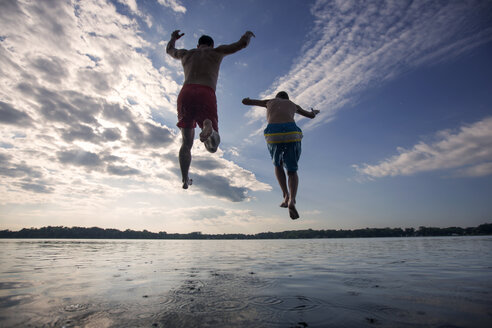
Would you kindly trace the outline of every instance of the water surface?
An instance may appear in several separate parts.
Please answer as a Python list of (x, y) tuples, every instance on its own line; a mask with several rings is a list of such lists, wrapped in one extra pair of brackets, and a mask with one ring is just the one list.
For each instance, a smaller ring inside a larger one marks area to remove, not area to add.
[(290, 327), (488, 327), (492, 321), (492, 237), (381, 238), (353, 239), (267, 240), (173, 240), (0, 240), (0, 327)]

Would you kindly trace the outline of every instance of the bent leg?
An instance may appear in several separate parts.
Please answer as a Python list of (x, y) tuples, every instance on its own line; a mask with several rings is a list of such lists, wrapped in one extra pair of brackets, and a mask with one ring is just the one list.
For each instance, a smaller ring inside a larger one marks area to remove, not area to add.
[(296, 197), (298, 186), (298, 176), (296, 171), (288, 171), (288, 181), (290, 193), (290, 197), (288, 205), (290, 217), (294, 220), (300, 217), (295, 206), (296, 202)]
[(194, 128), (181, 128), (182, 140), (182, 144), (179, 153), (179, 160), (182, 177), (183, 189), (187, 189), (189, 185), (191, 185), (192, 181), (188, 175), (191, 162), (191, 149), (193, 145), (194, 135)]
[(284, 207), (284, 208), (288, 207), (289, 195), (287, 187), (287, 183), (286, 176), (284, 170), (282, 166), (275, 166), (275, 174), (283, 194), (284, 200), (280, 205), (280, 207)]
[(205, 148), (211, 153), (215, 153), (217, 150), (220, 143), (220, 136), (217, 131), (213, 128), (212, 121), (209, 119), (205, 119), (203, 122), (203, 128), (201, 133), (200, 134), (200, 140), (205, 143), (204, 144)]

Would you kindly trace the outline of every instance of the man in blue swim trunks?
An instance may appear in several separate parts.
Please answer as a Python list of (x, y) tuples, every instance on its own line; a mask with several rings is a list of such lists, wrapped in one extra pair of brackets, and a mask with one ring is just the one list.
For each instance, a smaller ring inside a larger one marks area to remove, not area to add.
[[(301, 152), (301, 148), (302, 130), (295, 124), (294, 116), (296, 113), (312, 119), (319, 113), (319, 110), (306, 111), (290, 100), (286, 92), (280, 91), (274, 99), (260, 100), (245, 98), (242, 100), (242, 104), (265, 107), (268, 125), (264, 131), (265, 139), (275, 167), (275, 174), (283, 194), (284, 199), (280, 206), (289, 209), (289, 216), (294, 220), (300, 217), (295, 206), (298, 183), (298, 162)], [(286, 167), (288, 178), (288, 186), (285, 172), (283, 167)]]

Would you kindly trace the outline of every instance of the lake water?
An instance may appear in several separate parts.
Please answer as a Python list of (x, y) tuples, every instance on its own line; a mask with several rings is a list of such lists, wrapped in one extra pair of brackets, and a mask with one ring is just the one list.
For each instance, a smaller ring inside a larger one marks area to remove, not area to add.
[(481, 237), (382, 238), (364, 239), (267, 240), (14, 240), (0, 239), (0, 327), (443, 327), (492, 327), (492, 236)]

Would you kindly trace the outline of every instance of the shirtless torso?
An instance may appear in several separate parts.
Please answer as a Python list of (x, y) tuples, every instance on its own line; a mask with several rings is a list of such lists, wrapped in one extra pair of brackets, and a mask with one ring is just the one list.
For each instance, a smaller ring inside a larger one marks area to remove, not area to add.
[(175, 49), (175, 40), (178, 38), (172, 38), (169, 42), (166, 50), (169, 55), (176, 59), (180, 59), (183, 67), (185, 78), (184, 85), (189, 84), (198, 84), (208, 86), (215, 90), (216, 88), (219, 72), (220, 65), (223, 58), (227, 55), (232, 54), (246, 47), (249, 43), (249, 41), (253, 33), (248, 31), (237, 42), (226, 45), (221, 45), (215, 48), (212, 46), (200, 45), (196, 48), (188, 50), (186, 49)]
[(270, 125), (270, 123), (280, 123), (295, 122), (294, 116), (298, 109), (296, 104), (289, 100), (277, 98), (267, 101), (266, 106), (267, 110), (266, 113), (267, 121)]
[(216, 51), (210, 47), (200, 48), (192, 49), (186, 52), (181, 59), (181, 62), (183, 66), (185, 78), (184, 84), (198, 84), (208, 86), (215, 90), (218, 78), (220, 65), (224, 56), (222, 53)]
[(266, 116), (267, 116), (267, 124), (296, 122), (295, 121), (294, 117), (296, 113), (309, 118), (314, 118), (319, 111), (315, 110), (313, 114), (313, 110), (309, 111), (304, 110), (303, 108), (291, 101), (287, 99), (277, 97), (272, 99), (259, 100), (255, 99), (245, 98), (242, 101), (243, 104), (248, 105), (258, 106), (267, 108)]

